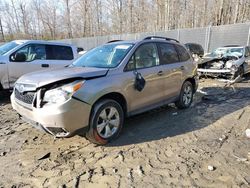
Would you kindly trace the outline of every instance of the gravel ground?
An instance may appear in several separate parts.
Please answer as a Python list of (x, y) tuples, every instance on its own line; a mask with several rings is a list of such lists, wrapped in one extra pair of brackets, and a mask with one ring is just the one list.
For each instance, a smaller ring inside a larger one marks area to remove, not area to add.
[[(78, 135), (70, 138), (60, 139), (55, 139), (50, 135), (36, 129), (18, 118), (17, 114), (11, 107), (8, 94), (0, 97), (0, 187), (133, 187), (250, 187), (250, 141), (245, 134), (245, 130), (250, 127), (250, 82), (248, 78), (239, 83), (235, 84), (234, 88), (230, 87), (223, 88), (224, 84), (215, 80), (201, 80), (199, 89), (203, 92), (197, 92), (192, 107), (185, 110), (178, 110), (172, 105), (167, 106), (127, 119), (124, 128), (120, 137), (112, 143), (106, 146), (97, 146), (91, 143), (83, 137)], [(203, 95), (205, 91), (209, 95)]]

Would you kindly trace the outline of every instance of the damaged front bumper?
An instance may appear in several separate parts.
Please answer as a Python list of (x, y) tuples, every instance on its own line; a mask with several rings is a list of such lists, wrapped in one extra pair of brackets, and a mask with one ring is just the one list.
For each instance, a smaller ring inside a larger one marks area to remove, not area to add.
[(16, 99), (14, 93), (11, 96), (11, 103), (13, 108), (18, 112), (20, 116), (26, 120), (35, 127), (39, 129), (42, 129), (56, 137), (67, 137), (72, 135), (76, 131), (83, 128), (87, 127), (89, 123), (89, 117), (91, 109), (90, 105), (77, 100), (72, 98), (64, 103), (59, 105), (45, 105), (41, 108), (37, 108), (33, 107), (29, 109), (29, 108), (25, 107), (21, 102)]

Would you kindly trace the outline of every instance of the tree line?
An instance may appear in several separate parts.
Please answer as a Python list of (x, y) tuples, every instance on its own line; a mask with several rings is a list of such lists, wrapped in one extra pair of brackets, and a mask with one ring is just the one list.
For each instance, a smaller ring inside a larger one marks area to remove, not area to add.
[(0, 41), (6, 41), (16, 39), (46, 39), (51, 40), (55, 39), (70, 38), (89, 37), (103, 35), (128, 33), (160, 31), (183, 28), (191, 28), (200, 27), (247, 22), (250, 21), (250, 0), (155, 0), (62, 0), (0, 0)]

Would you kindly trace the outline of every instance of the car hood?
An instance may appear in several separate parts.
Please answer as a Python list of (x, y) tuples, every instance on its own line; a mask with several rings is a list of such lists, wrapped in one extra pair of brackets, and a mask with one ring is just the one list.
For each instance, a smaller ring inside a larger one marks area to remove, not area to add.
[(223, 59), (224, 57), (224, 59), (229, 58), (229, 59), (235, 57), (233, 58), (237, 58), (233, 61), (237, 61), (237, 59), (241, 59), (242, 54), (235, 52), (234, 53), (230, 53), (223, 55), (225, 56), (219, 57), (215, 57), (207, 56), (207, 57), (205, 56), (199, 60), (198, 64), (201, 64), (206, 63), (211, 61), (215, 61), (219, 60), (218, 61)]
[(28, 84), (36, 85), (36, 87), (40, 87), (52, 83), (63, 80), (74, 78), (78, 78), (89, 79), (89, 78), (105, 76), (107, 73), (109, 69), (105, 68), (85, 67), (68, 67), (66, 68), (58, 69), (35, 72), (27, 74), (21, 77), (17, 80), (17, 83)]

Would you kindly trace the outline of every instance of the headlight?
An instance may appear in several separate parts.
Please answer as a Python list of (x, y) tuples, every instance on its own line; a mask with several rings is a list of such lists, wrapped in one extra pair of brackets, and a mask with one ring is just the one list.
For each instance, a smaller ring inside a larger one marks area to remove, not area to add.
[(228, 69), (232, 67), (233, 66), (233, 62), (231, 61), (227, 61), (225, 65), (225, 68), (229, 68)]
[(56, 104), (57, 103), (62, 103), (66, 101), (71, 98), (74, 93), (78, 90), (80, 89), (84, 82), (85, 81), (76, 81), (69, 84), (53, 89), (46, 91), (43, 100), (44, 102)]

